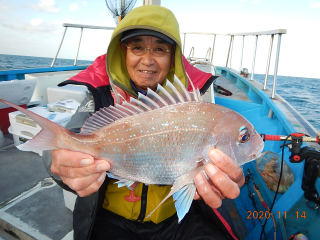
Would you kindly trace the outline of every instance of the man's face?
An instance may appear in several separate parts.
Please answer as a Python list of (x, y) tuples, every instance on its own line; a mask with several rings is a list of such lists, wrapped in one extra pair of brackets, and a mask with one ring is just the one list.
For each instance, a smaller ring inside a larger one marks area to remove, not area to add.
[(143, 55), (139, 56), (135, 55), (131, 50), (126, 47), (125, 43), (121, 43), (121, 47), (124, 52), (127, 70), (132, 80), (137, 88), (145, 91), (149, 88), (155, 91), (158, 83), (162, 84), (170, 70), (173, 65), (172, 49), (172, 45), (158, 38), (150, 36), (140, 36), (129, 39), (127, 46), (141, 46), (145, 48), (160, 49), (167, 49), (171, 51), (161, 56), (157, 56), (153, 55), (149, 49)]

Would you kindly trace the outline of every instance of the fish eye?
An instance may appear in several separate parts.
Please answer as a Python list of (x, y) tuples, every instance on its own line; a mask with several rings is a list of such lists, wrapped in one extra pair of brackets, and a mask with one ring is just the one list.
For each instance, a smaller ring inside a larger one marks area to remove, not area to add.
[(238, 139), (240, 143), (244, 143), (248, 141), (250, 138), (250, 134), (247, 128), (245, 127), (241, 127), (239, 131), (240, 131)]

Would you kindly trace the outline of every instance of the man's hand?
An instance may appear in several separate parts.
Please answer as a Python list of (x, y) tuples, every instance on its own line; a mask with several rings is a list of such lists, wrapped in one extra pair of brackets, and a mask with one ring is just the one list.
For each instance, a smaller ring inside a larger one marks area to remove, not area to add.
[(103, 160), (95, 159), (90, 155), (78, 152), (75, 152), (63, 149), (51, 150), (52, 161), (51, 170), (52, 173), (61, 177), (62, 181), (72, 189), (77, 192), (80, 197), (87, 196), (99, 190), (106, 176), (106, 171), (110, 170), (110, 165), (107, 161)]
[(197, 188), (196, 193), (194, 197), (195, 200), (202, 198), (211, 208), (217, 208), (221, 206), (223, 198), (235, 199), (239, 196), (240, 192), (240, 187), (244, 184), (245, 180), (243, 172), (241, 168), (228, 156), (219, 150), (213, 148), (209, 153), (210, 158), (212, 162), (205, 167), (205, 171), (207, 175), (210, 179), (208, 180), (202, 172), (201, 172), (195, 176), (194, 181)]

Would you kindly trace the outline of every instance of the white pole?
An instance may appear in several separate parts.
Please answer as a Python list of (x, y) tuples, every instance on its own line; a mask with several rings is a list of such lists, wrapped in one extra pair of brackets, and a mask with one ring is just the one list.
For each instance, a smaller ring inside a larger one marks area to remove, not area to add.
[(276, 84), (277, 80), (277, 75), (279, 59), (280, 50), (281, 40), (281, 35), (283, 34), (278, 34), (278, 38), (277, 51), (275, 64), (274, 75), (273, 83), (272, 94), (271, 98), (274, 99), (275, 99)]
[(258, 40), (258, 35), (256, 35), (256, 39), (255, 44), (253, 56), (252, 67), (251, 75), (250, 80), (253, 80), (254, 74), (255, 61), (256, 57), (257, 44)]
[(266, 90), (267, 88), (267, 83), (269, 71), (271, 56), (272, 52), (272, 48), (274, 36), (274, 34), (272, 34), (271, 37), (269, 49), (268, 59), (267, 64), (266, 71), (265, 75), (264, 84), (263, 90)]

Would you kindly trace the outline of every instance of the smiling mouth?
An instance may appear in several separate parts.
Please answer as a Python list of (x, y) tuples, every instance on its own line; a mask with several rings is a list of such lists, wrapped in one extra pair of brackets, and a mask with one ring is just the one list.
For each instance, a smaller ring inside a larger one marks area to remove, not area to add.
[(142, 70), (138, 70), (143, 73), (148, 73), (153, 74), (151, 73), (156, 73), (156, 71), (150, 71)]

